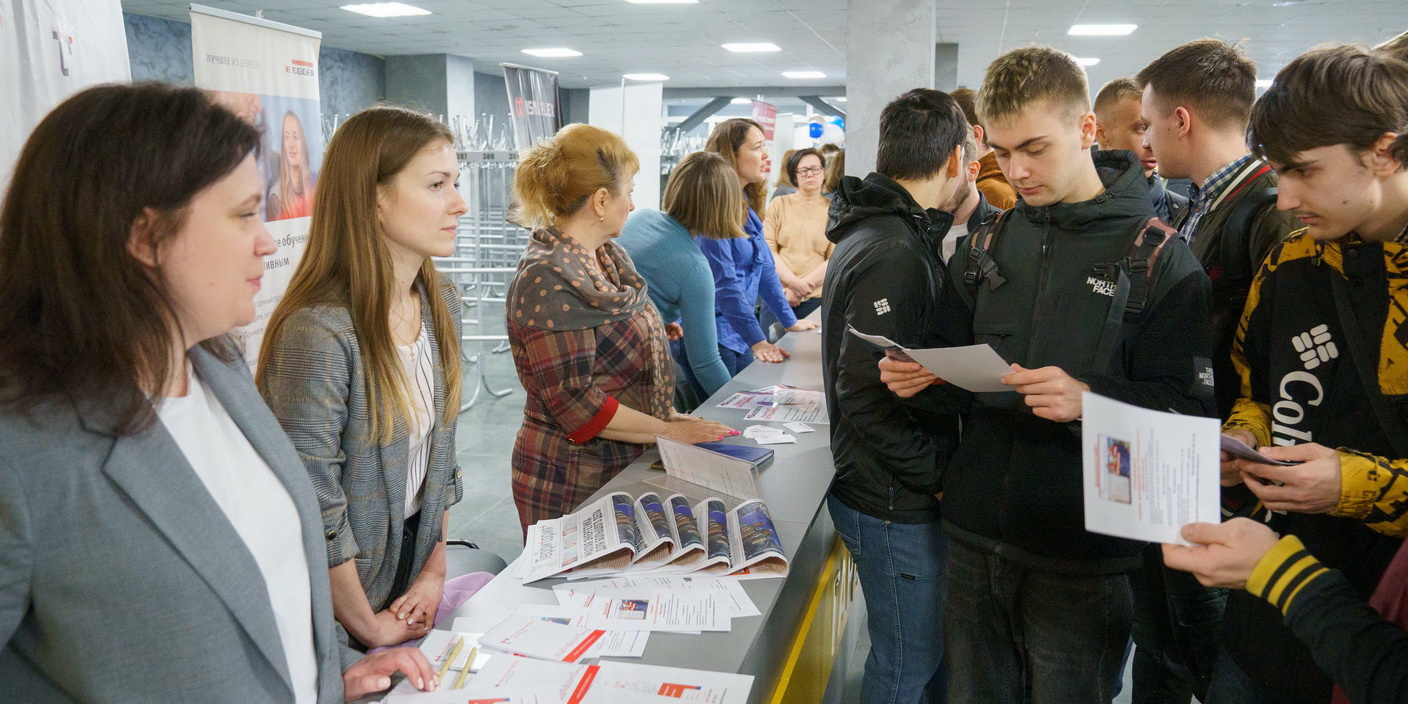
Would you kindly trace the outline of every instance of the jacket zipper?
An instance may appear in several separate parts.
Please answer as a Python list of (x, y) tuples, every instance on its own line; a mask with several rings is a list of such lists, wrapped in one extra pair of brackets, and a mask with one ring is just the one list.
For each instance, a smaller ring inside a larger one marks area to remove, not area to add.
[[(1052, 246), (1053, 228), (1052, 224), (1048, 221), (1043, 238), (1040, 259), (1038, 263), (1039, 269), (1037, 299), (1034, 309), (1029, 335), (1027, 355), (1025, 361), (1031, 364), (1031, 347), (1035, 341), (1035, 335), (1045, 302), (1045, 290), (1047, 283), (1048, 273), (1047, 260)], [(1010, 499), (1013, 489), (1014, 473), (1010, 468), (1005, 478), (1001, 501), (1000, 518), (1004, 523), (1010, 510)]]

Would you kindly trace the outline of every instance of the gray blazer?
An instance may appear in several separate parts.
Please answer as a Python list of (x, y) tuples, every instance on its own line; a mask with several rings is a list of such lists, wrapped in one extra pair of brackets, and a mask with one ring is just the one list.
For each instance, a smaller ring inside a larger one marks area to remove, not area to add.
[[(0, 702), (173, 702), (288, 703), (293, 697), (287, 663), (259, 567), (162, 424), (140, 434), (115, 438), (100, 411), (75, 412), (68, 404), (53, 403), (36, 409), (33, 421), (9, 409), (0, 409), (0, 635), (7, 643), (0, 656)], [(301, 549), (309, 558), (315, 647), (319, 666), (319, 703), (334, 704), (342, 701), (341, 671), (359, 656), (339, 642), (332, 611), (316, 497), (294, 449), (259, 396), (243, 360), (224, 363), (198, 346), (189, 354), (197, 372), (290, 493), (304, 528), (300, 536), (289, 536), (290, 548)]]
[[(268, 348), (263, 374), (265, 399), (295, 445), (311, 479), (321, 505), (328, 569), (353, 559), (362, 585), (375, 612), (389, 605), (401, 548), (409, 448), (408, 431), (404, 417), (395, 418), (391, 444), (383, 445), (370, 433), (370, 417), (363, 357), (348, 309), (342, 306), (325, 305), (296, 310), (285, 323), (276, 339), (264, 341)], [(441, 536), (441, 522), (446, 508), (461, 499), (462, 483), (455, 450), (455, 423), (442, 423), (446, 388), (426, 290), (422, 290), (422, 317), (429, 335), (434, 371), (435, 424), (430, 435), (431, 446), (411, 575), (418, 574)], [(458, 346), (462, 303), (457, 287), (442, 278), (438, 291), (454, 319), (456, 339), (449, 342)]]

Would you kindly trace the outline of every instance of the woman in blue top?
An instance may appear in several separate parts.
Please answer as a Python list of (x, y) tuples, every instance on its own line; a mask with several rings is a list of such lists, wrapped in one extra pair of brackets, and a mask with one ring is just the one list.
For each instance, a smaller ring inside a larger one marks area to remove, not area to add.
[(718, 124), (706, 144), (706, 150), (717, 153), (732, 164), (743, 186), (745, 201), (743, 227), (746, 237), (734, 239), (699, 239), (699, 246), (709, 263), (714, 277), (716, 320), (720, 357), (733, 376), (756, 358), (765, 362), (783, 362), (789, 354), (769, 342), (753, 310), (759, 297), (789, 332), (817, 328), (814, 322), (796, 320), (774, 268), (773, 257), (764, 237), (764, 228), (757, 211), (762, 209), (768, 163), (764, 135), (760, 126), (751, 119), (733, 118)]
[(720, 357), (715, 320), (715, 284), (710, 265), (694, 240), (724, 240), (745, 238), (738, 216), (744, 207), (741, 187), (732, 165), (721, 156), (712, 152), (698, 152), (685, 156), (673, 170), (662, 197), (662, 210), (639, 210), (631, 215), (617, 241), (631, 256), (638, 272), (647, 280), (649, 296), (666, 322), (683, 324), (683, 339), (671, 333), (671, 351), (682, 372), (677, 384), (677, 403), (685, 412), (696, 407), (726, 383), (732, 375)]

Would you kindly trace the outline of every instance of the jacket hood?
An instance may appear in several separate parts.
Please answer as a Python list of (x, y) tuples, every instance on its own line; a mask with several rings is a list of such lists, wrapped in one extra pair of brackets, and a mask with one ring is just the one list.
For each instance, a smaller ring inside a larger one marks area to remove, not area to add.
[(831, 242), (838, 243), (853, 231), (856, 224), (869, 218), (882, 215), (892, 215), (914, 220), (918, 226), (942, 237), (953, 223), (952, 214), (939, 210), (922, 208), (905, 189), (892, 179), (879, 173), (872, 173), (863, 179), (849, 176), (843, 177), (832, 197), (829, 213), (829, 224), (826, 235)]
[(1021, 208), (1024, 215), (1033, 222), (1042, 223), (1051, 222), (1064, 229), (1079, 230), (1098, 220), (1131, 217), (1155, 217), (1150, 199), (1148, 183), (1144, 176), (1142, 164), (1132, 152), (1117, 150), (1095, 151), (1092, 156), (1098, 174), (1107, 190), (1090, 200), (1073, 203), (1057, 203), (1045, 206), (1032, 206), (1020, 199), (1016, 207)]

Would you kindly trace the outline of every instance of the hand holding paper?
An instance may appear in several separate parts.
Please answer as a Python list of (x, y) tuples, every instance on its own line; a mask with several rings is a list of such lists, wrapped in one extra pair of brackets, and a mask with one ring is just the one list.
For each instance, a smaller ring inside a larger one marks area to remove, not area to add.
[(1245, 518), (1236, 518), (1224, 523), (1193, 523), (1182, 528), (1182, 535), (1192, 546), (1166, 544), (1162, 546), (1165, 563), (1168, 567), (1190, 572), (1205, 586), (1243, 589), (1257, 563), (1279, 540), (1278, 536), (1265, 524)]
[(1003, 376), (1001, 382), (1024, 396), (1024, 401), (1036, 416), (1056, 422), (1070, 422), (1082, 417), (1082, 394), (1089, 391), (1089, 386), (1076, 380), (1059, 367), (1051, 366), (1030, 370), (1016, 364), (1011, 364), (1012, 373)]
[(1307, 443), (1293, 446), (1267, 448), (1264, 454), (1272, 464), (1242, 459), (1237, 461), (1243, 480), (1251, 491), (1271, 510), (1301, 513), (1328, 513), (1338, 506), (1341, 494), (1342, 471), (1339, 452), (1315, 443)]

